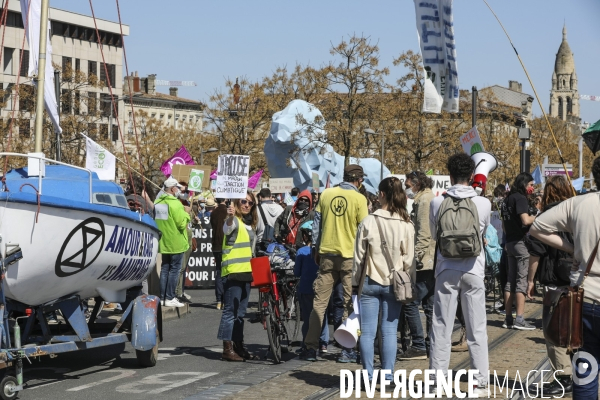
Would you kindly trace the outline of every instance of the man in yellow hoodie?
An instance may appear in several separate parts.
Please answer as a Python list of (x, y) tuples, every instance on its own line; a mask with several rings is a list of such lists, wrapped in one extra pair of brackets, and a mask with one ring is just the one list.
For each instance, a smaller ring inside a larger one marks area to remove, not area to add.
[(159, 229), (162, 234), (159, 244), (159, 248), (158, 252), (162, 254), (162, 262), (160, 276), (160, 298), (164, 301), (163, 305), (173, 307), (182, 307), (185, 305), (175, 298), (175, 292), (183, 260), (184, 254), (189, 248), (186, 232), (187, 225), (190, 221), (190, 216), (179, 200), (182, 187), (175, 178), (168, 178), (164, 183), (162, 192), (155, 201), (155, 220)]

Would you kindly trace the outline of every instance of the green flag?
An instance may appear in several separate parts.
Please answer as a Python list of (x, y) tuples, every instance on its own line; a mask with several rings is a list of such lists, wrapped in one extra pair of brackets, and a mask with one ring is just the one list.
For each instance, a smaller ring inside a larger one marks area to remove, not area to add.
[(426, 174), (426, 175), (430, 176), (428, 175), (433, 175), (434, 173), (433, 169), (431, 169), (427, 171)]

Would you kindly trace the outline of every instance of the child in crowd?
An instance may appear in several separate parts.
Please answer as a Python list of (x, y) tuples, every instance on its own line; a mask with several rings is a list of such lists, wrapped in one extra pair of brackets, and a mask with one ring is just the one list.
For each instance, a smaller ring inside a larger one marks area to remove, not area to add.
[[(294, 274), (300, 279), (297, 290), (300, 301), (301, 316), (303, 321), (302, 330), (302, 338), (301, 359), (306, 349), (304, 341), (308, 331), (310, 317), (313, 307), (314, 294), (313, 285), (318, 273), (319, 267), (316, 263), (311, 255), (312, 233), (312, 225), (313, 221), (310, 220), (303, 223), (299, 230), (303, 238), (304, 244), (297, 252), (294, 270)], [(320, 340), (320, 345), (319, 349), (321, 353), (327, 352), (327, 347), (329, 340), (329, 330), (328, 326), (327, 315), (325, 314)]]

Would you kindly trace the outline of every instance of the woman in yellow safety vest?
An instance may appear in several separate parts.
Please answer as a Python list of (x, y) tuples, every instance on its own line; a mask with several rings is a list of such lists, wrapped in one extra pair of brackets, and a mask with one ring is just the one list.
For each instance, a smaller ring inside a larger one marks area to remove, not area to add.
[(228, 206), (226, 219), (223, 227), (224, 233), (221, 274), (224, 288), (223, 311), (218, 333), (218, 339), (223, 341), (223, 350), (222, 359), (228, 361), (243, 361), (252, 357), (244, 347), (243, 340), (243, 334), (244, 318), (248, 303), (252, 278), (251, 260), (255, 244), (260, 241), (264, 227), (258, 216), (256, 199), (252, 192), (248, 191), (245, 199), (238, 199)]

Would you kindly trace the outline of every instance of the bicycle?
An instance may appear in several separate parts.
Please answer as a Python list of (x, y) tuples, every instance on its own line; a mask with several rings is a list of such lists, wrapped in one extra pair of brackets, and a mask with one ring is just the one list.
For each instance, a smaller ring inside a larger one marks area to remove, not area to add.
[(284, 249), (276, 252), (265, 252), (266, 256), (259, 257), (252, 260), (253, 286), (259, 289), (259, 311), (264, 328), (267, 332), (271, 352), (276, 363), (281, 362), (282, 353), (287, 353), (291, 344), (295, 341), (300, 329), (300, 322), (299, 301), (296, 295), (296, 287), (299, 279), (293, 275), (293, 264), (288, 256), (294, 249), (279, 246)]

